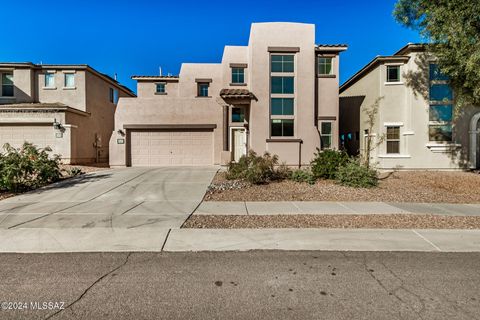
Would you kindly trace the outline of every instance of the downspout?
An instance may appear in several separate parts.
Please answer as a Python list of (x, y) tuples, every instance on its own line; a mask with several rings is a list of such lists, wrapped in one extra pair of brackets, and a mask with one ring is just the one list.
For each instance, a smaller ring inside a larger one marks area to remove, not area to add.
[(224, 105), (223, 108), (223, 137), (224, 135), (223, 144), (223, 151), (229, 151), (229, 130), (228, 126), (229, 122), (229, 107), (228, 105)]

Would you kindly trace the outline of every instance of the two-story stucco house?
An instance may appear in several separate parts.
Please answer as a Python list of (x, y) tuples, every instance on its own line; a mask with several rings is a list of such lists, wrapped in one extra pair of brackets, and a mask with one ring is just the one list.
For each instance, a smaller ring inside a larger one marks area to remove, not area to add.
[(279, 156), (281, 162), (296, 166), (309, 163), (317, 148), (338, 148), (338, 117), (339, 53), (347, 49), (346, 45), (315, 45), (315, 25), (296, 23), (253, 23), (251, 29), (248, 46), (225, 46), (221, 63), (211, 64), (182, 64), (179, 76), (136, 76), (138, 98), (120, 98), (115, 116), (115, 129), (110, 142), (110, 166), (203, 165), (224, 164), (237, 160), (249, 150), (253, 150), (260, 154), (266, 151)]
[[(408, 44), (392, 56), (378, 56), (344, 83), (340, 88), (340, 143), (352, 154), (365, 153), (368, 134), (373, 138), (372, 146), (379, 144), (371, 153), (371, 159), (382, 169), (460, 169), (480, 167), (480, 146), (479, 131), (480, 108), (471, 106), (455, 111), (454, 104), (454, 93), (449, 85), (448, 78), (439, 71), (435, 58), (426, 52), (426, 47), (421, 44)], [(373, 104), (378, 100), (378, 112), (373, 129), (369, 133), (366, 112)]]
[(53, 153), (61, 155), (63, 163), (87, 163), (107, 161), (108, 157), (108, 144), (114, 125), (114, 114), (118, 97), (134, 97), (135, 94), (112, 78), (97, 71), (86, 65), (44, 65), (29, 63), (0, 63), (0, 147), (7, 143), (15, 147), (20, 147), (26, 140), (42, 148), (47, 146), (51, 148)]

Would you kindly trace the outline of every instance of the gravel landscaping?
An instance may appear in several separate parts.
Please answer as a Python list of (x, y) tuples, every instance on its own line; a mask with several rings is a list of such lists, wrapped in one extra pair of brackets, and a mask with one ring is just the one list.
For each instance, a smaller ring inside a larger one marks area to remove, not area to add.
[(221, 172), (216, 175), (205, 197), (205, 201), (372, 201), (395, 202), (424, 202), (431, 203), (435, 202), (454, 203), (480, 203), (480, 174), (465, 172), (440, 172), (428, 171), (408, 172), (396, 172), (381, 180), (377, 188), (356, 188), (341, 186), (330, 180), (321, 180), (312, 185), (287, 180), (263, 185), (252, 185), (241, 182), (229, 181), (225, 179), (225, 173)]
[(191, 215), (182, 228), (234, 229), (249, 228), (370, 228), (395, 229), (480, 229), (480, 217), (464, 216), (417, 215), (401, 214), (396, 214), (392, 215), (285, 215), (263, 216), (231, 215), (226, 216)]

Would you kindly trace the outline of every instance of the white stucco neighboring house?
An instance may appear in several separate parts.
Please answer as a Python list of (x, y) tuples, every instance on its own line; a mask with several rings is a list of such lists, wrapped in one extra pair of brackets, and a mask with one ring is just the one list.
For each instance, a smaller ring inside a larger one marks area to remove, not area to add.
[[(450, 87), (448, 78), (440, 72), (434, 56), (427, 53), (425, 44), (408, 44), (392, 56), (378, 56), (344, 83), (340, 88), (340, 142), (350, 154), (365, 154), (366, 136), (371, 135), (375, 143), (382, 142), (371, 154), (372, 160), (382, 169), (474, 169), (480, 167), (480, 108), (473, 106), (455, 110), (454, 103), (454, 93)], [(368, 132), (365, 110), (373, 105), (379, 99), (376, 121), (372, 132)]]

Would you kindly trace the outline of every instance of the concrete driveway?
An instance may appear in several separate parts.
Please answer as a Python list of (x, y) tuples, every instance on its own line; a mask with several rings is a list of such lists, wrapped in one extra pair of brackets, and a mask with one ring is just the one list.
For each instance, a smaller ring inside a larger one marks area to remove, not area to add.
[[(44, 232), (38, 230), (47, 230), (49, 234), (56, 234), (55, 241), (60, 237), (78, 239), (82, 237), (93, 237), (92, 233), (84, 233), (85, 230), (98, 230), (94, 237), (112, 241), (112, 234), (106, 230), (118, 230), (114, 237), (122, 237), (122, 231), (139, 229), (157, 234), (159, 229), (166, 230), (179, 227), (202, 200), (207, 187), (217, 171), (217, 167), (162, 167), (158, 168), (129, 168), (103, 171), (79, 177), (19, 196), (0, 201), (0, 229), (22, 230), (21, 238), (29, 237), (38, 240)], [(136, 237), (135, 233), (126, 233), (131, 237)], [(27, 235), (24, 230), (30, 230)]]

